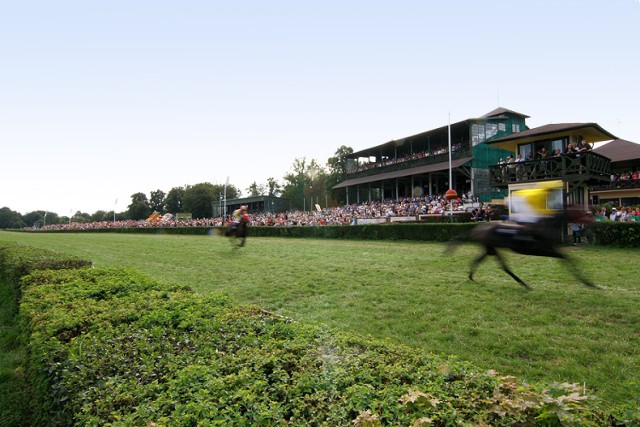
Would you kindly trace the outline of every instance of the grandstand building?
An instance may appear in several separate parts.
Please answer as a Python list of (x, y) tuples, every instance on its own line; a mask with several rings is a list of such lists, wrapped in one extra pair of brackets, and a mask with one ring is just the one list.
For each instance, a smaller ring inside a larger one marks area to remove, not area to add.
[[(570, 144), (579, 144), (583, 139), (592, 144), (617, 138), (596, 123), (561, 123), (529, 128), (526, 123), (527, 115), (503, 108), (498, 108), (480, 117), (468, 119), (359, 151), (348, 156), (346, 179), (332, 188), (345, 188), (347, 204), (376, 199), (395, 199), (414, 196), (443, 194), (451, 187), (459, 194), (470, 194), (479, 201), (502, 204), (506, 202), (510, 190), (533, 185), (541, 181), (561, 180), (564, 185), (564, 199), (565, 203), (589, 204), (589, 187), (610, 182), (611, 168), (610, 159), (592, 150), (578, 155), (562, 155), (541, 159), (537, 154), (544, 147), (550, 154), (559, 149), (564, 154)], [(519, 156), (524, 160), (514, 165), (499, 165), (500, 159), (507, 160), (509, 156)], [(451, 161), (449, 161), (449, 146), (451, 146)], [(449, 184), (449, 169), (453, 180)]]

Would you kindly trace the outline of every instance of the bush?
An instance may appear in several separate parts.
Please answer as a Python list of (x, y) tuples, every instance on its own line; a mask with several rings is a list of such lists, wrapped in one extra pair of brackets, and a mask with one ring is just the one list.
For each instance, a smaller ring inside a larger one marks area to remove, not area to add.
[(640, 247), (640, 223), (636, 222), (619, 222), (606, 221), (593, 224), (590, 228), (597, 244), (605, 246), (612, 246), (634, 248)]
[(137, 425), (180, 426), (203, 425), (320, 425), (343, 426), (400, 425), (528, 425), (569, 426), (632, 425), (638, 418), (623, 408), (618, 419), (599, 406), (597, 401), (570, 384), (530, 385), (490, 372), (483, 373), (466, 363), (403, 346), (336, 332), (320, 326), (306, 325), (269, 313), (255, 306), (239, 306), (223, 295), (201, 296), (185, 286), (161, 282), (135, 270), (133, 269), (31, 270), (21, 280), (23, 289), (19, 320), (28, 347), (27, 374), (31, 385), (32, 425)]

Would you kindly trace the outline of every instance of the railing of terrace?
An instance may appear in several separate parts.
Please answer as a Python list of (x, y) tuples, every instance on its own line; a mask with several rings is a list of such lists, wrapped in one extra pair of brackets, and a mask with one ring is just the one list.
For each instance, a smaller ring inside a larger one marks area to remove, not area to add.
[(628, 180), (619, 180), (611, 182), (604, 184), (600, 184), (591, 186), (591, 190), (597, 191), (608, 190), (631, 189), (636, 189), (640, 188), (640, 179), (630, 179)]
[[(419, 158), (412, 158), (404, 160), (390, 160), (386, 163), (378, 164), (372, 164), (367, 168), (358, 170), (358, 171), (348, 174), (349, 178), (361, 177), (374, 175), (382, 173), (395, 171), (433, 164), (447, 162), (449, 158), (448, 152), (440, 153), (439, 154), (426, 156)], [(471, 152), (467, 150), (452, 150), (452, 160), (468, 157), (472, 156)]]
[(525, 161), (493, 166), (489, 166), (491, 185), (497, 187), (503, 187), (513, 183), (560, 179), (567, 181), (599, 181), (604, 182), (609, 181), (611, 172), (610, 159), (595, 153), (589, 152), (576, 155), (562, 155), (540, 160)]

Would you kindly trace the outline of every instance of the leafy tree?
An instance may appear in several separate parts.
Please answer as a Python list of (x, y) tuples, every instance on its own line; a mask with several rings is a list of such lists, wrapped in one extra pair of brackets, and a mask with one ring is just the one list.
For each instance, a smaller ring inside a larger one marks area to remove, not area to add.
[(158, 190), (150, 192), (150, 207), (153, 212), (165, 213), (166, 204), (165, 200), (167, 195), (162, 191), (158, 189)]
[[(242, 193), (238, 188), (231, 184), (228, 184), (226, 190), (227, 201), (228, 200), (242, 197)], [(224, 195), (224, 185), (216, 185), (215, 188), (218, 189), (220, 195)]]
[(353, 154), (353, 148), (349, 147), (343, 145), (336, 150), (335, 155), (329, 158), (327, 162), (327, 166), (329, 170), (329, 173), (326, 180), (325, 185), (332, 199), (334, 199), (341, 204), (346, 204), (346, 188), (338, 189), (334, 190), (331, 188), (346, 179), (347, 165), (347, 156)]
[(182, 212), (184, 212), (184, 202), (183, 202), (185, 190), (183, 187), (173, 187), (165, 197), (165, 211), (175, 214)]
[(148, 218), (151, 213), (152, 213), (149, 204), (147, 197), (144, 193), (136, 193), (131, 196), (132, 202), (128, 207), (127, 214), (128, 218), (134, 220), (139, 220)]
[(282, 196), (291, 199), (291, 205), (292, 209), (310, 209), (313, 207), (307, 204), (307, 200), (311, 202), (310, 197), (316, 194), (312, 188), (313, 182), (325, 172), (314, 158), (308, 164), (306, 158), (295, 159), (291, 172), (284, 177), (285, 182), (284, 187), (282, 192)]
[(98, 222), (105, 221), (113, 220), (113, 211), (109, 212), (107, 212), (103, 210), (99, 210), (95, 212), (90, 216), (90, 220)]
[(255, 181), (247, 188), (248, 194), (249, 192), (249, 197), (253, 197), (263, 195), (265, 192), (265, 187), (262, 185), (258, 185)]
[(70, 221), (75, 222), (84, 223), (91, 222), (92, 220), (91, 215), (85, 212), (77, 211), (76, 212), (72, 217)]
[(22, 220), (27, 227), (33, 227), (34, 225), (38, 226), (42, 226), (45, 212), (43, 211), (32, 211), (22, 216)]
[(21, 228), (26, 226), (25, 222), (22, 220), (22, 216), (19, 212), (13, 211), (9, 207), (4, 207), (0, 209), (0, 228)]
[(273, 197), (277, 197), (280, 195), (281, 191), (281, 187), (280, 185), (274, 178), (270, 177), (267, 181), (268, 196)]
[(25, 224), (25, 226), (30, 227), (36, 226), (41, 227), (46, 225), (57, 224), (61, 221), (57, 213), (46, 211), (39, 210), (37, 211), (30, 212), (22, 216), (22, 220)]
[(215, 186), (209, 183), (201, 183), (189, 186), (185, 189), (184, 196), (184, 207), (187, 212), (191, 212), (193, 218), (208, 218), (213, 216), (213, 203), (218, 201), (219, 197), (219, 192)]

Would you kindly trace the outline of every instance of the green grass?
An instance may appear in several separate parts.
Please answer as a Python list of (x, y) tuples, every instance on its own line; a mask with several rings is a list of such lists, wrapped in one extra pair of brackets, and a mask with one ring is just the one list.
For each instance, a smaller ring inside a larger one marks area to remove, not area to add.
[(225, 239), (215, 236), (195, 236), (104, 234), (39, 234), (0, 232), (0, 241), (12, 241), (92, 259), (96, 266), (131, 265), (162, 279), (189, 284), (198, 292), (224, 291), (239, 302), (258, 304), (268, 310), (306, 322), (321, 323), (337, 328), (382, 338), (439, 353), (453, 354), (484, 369), (494, 369), (505, 375), (515, 375), (527, 381), (557, 381), (584, 384), (602, 397), (616, 403), (640, 398), (629, 391), (640, 382), (640, 285), (637, 280), (640, 251), (596, 247), (568, 248), (588, 277), (604, 289), (594, 291), (579, 284), (558, 260), (508, 254), (508, 262), (514, 271), (535, 289), (527, 291), (502, 272), (494, 260), (485, 262), (476, 274), (474, 283), (466, 279), (469, 261), (480, 253), (476, 246), (462, 245), (454, 256), (443, 256), (444, 245), (432, 243), (265, 238), (250, 238), (246, 248), (233, 250)]
[(27, 399), (24, 373), (21, 367), (25, 355), (24, 348), (19, 344), (18, 329), (15, 323), (15, 316), (16, 308), (13, 301), (14, 297), (10, 286), (0, 286), (0, 426), (16, 426), (21, 425), (21, 419)]

